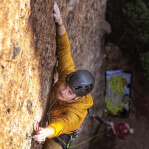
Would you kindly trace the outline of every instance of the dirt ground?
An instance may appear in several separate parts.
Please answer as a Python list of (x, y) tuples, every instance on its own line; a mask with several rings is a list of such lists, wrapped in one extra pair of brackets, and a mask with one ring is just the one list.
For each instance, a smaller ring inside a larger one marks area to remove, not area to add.
[[(132, 106), (130, 109), (130, 113), (128, 117), (126, 118), (118, 118), (112, 117), (108, 115), (103, 114), (103, 117), (107, 120), (115, 122), (120, 122), (118, 121), (129, 123), (130, 127), (134, 128), (134, 134), (124, 141), (119, 139), (115, 137), (107, 137), (106, 134), (103, 135), (104, 132), (106, 132), (106, 127), (102, 124), (97, 121), (98, 120), (93, 120), (90, 118), (84, 122), (91, 123), (89, 127), (85, 127), (89, 125), (85, 124), (84, 129), (82, 133), (80, 134), (78, 139), (72, 144), (74, 145), (78, 145), (82, 142), (80, 138), (80, 137), (85, 139), (83, 140), (87, 142), (79, 146), (73, 148), (76, 149), (128, 149), (149, 149), (149, 145), (148, 141), (149, 137), (149, 131), (148, 127), (149, 119), (149, 107), (148, 109), (149, 101), (149, 89), (148, 91), (149, 85), (149, 81), (145, 80), (143, 74), (134, 70), (134, 66), (128, 64), (129, 59), (123, 57), (119, 49), (113, 44), (109, 44), (109, 45), (105, 47), (106, 57), (105, 56), (105, 61), (103, 65), (105, 65), (105, 70), (130, 70), (132, 74), (131, 95), (132, 102)], [(101, 134), (101, 135), (92, 139), (88, 141), (87, 141), (88, 137), (99, 135), (97, 134)], [(91, 133), (94, 129), (94, 134), (89, 133)], [(99, 105), (95, 106), (99, 108), (100, 102)], [(100, 114), (98, 113), (93, 113), (98, 115)], [(93, 108), (92, 111), (94, 112)]]
[[(149, 83), (143, 80), (142, 79), (142, 75), (138, 74), (136, 73), (138, 72), (133, 72), (137, 74), (133, 74), (132, 85), (132, 91), (131, 95), (133, 102), (132, 108), (131, 109), (130, 114), (128, 118), (124, 119), (113, 118), (108, 116), (104, 116), (105, 118), (114, 122), (122, 121), (123, 122), (127, 122), (131, 125), (130, 126), (134, 128), (135, 132), (128, 140), (124, 141), (122, 141), (114, 137), (110, 138), (106, 137), (106, 135), (103, 136), (98, 138), (93, 142), (92, 142), (90, 147), (88, 148), (91, 149), (97, 149), (101, 148), (108, 149), (110, 148), (115, 149), (148, 149), (149, 147), (148, 138), (149, 140), (149, 131), (148, 129), (149, 117), (148, 113), (149, 111), (148, 107), (149, 103), (148, 99), (149, 95), (148, 89), (149, 85)], [(100, 129), (99, 132), (101, 132)]]
[[(132, 102), (132, 106), (130, 109), (130, 113), (128, 117), (129, 118), (114, 118), (110, 116), (109, 116), (104, 115), (102, 116), (108, 120), (115, 122), (119, 122), (120, 121), (129, 123), (129, 125), (133, 128), (135, 133), (126, 140), (124, 141), (114, 137), (109, 138), (104, 135), (95, 139), (91, 141), (91, 146), (90, 144), (89, 149), (97, 149), (101, 148), (108, 149), (112, 148), (113, 149), (149, 149), (149, 141), (148, 143), (149, 135), (149, 131), (148, 127), (149, 119), (149, 107), (148, 109), (149, 103), (149, 81), (145, 80), (143, 74), (140, 72), (136, 72), (134, 69), (133, 65), (128, 65), (128, 61), (127, 59), (122, 57), (116, 46), (112, 45), (112, 49), (108, 51), (107, 57), (105, 63), (106, 70), (117, 70), (121, 69), (126, 70), (130, 70), (132, 73), (131, 95)], [(95, 134), (102, 133), (105, 128), (103, 125), (99, 124), (99, 128)], [(114, 57), (114, 52), (115, 54), (115, 58), (110, 58), (110, 57), (112, 53)]]

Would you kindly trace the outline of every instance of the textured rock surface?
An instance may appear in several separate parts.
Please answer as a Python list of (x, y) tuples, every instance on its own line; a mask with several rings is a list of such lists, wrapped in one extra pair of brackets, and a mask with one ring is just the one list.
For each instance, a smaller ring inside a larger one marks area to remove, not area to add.
[[(20, 1), (16, 0), (12, 1), (7, 1), (1, 0), (0, 3), (0, 75), (0, 120), (1, 126), (0, 137), (0, 148), (26, 148), (30, 148), (31, 140), (26, 138), (27, 134), (29, 137), (33, 131), (33, 126), (37, 121), (41, 121), (44, 117), (49, 96), (51, 83), (53, 76), (53, 69), (56, 61), (55, 52), (55, 29), (53, 17), (53, 0), (48, 1), (34, 0)], [(88, 1), (82, 0), (68, 0), (60, 1), (57, 2), (61, 10), (62, 16), (69, 36), (73, 58), (77, 69), (86, 69), (92, 72), (96, 80), (95, 88), (92, 93), (94, 100), (94, 105), (91, 111), (101, 114), (103, 105), (104, 96), (104, 68), (103, 64), (104, 48), (104, 34), (111, 32), (110, 25), (105, 20), (106, 0), (92, 0)], [(75, 144), (83, 141), (94, 133), (97, 124), (89, 120), (85, 120), (84, 129), (74, 143)], [(87, 143), (79, 147), (82, 149), (87, 149), (90, 143)]]
[(41, 120), (44, 115), (49, 95), (50, 87), (52, 78), (53, 70), (54, 65), (56, 60), (55, 55), (55, 31), (53, 17), (52, 18), (53, 3), (52, 1), (43, 3), (39, 1), (34, 2), (29, 0), (25, 1), (25, 0), (20, 1), (16, 0), (7, 2), (2, 0), (0, 3), (0, 125), (1, 123), (0, 132), (0, 148), (4, 149), (13, 148), (17, 149), (18, 148), (29, 148), (31, 140), (26, 138), (27, 135), (30, 136), (33, 130), (33, 126), (36, 122)]

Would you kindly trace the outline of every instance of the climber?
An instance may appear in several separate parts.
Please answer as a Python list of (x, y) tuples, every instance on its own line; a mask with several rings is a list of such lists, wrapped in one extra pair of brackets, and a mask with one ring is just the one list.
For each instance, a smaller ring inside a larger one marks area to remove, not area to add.
[(90, 117), (94, 118), (99, 121), (103, 123), (103, 124), (107, 126), (108, 131), (109, 129), (109, 134), (108, 132), (107, 136), (110, 137), (113, 135), (117, 137), (122, 140), (124, 140), (128, 139), (129, 136), (134, 133), (134, 129), (132, 128), (130, 128), (129, 124), (121, 122), (115, 123), (115, 124), (112, 122), (107, 121), (104, 119), (96, 115), (97, 116), (93, 115), (90, 115)]
[(56, 2), (54, 2), (54, 14), (53, 16), (55, 20), (56, 26), (56, 30), (57, 34), (56, 36), (58, 68), (59, 79), (54, 85), (51, 92), (49, 110), (48, 114), (49, 124), (44, 128), (40, 127), (36, 135), (33, 136), (33, 139), (38, 142), (46, 141), (45, 142), (42, 148), (46, 149), (51, 148), (58, 149), (67, 148), (72, 138), (76, 136), (78, 131), (82, 128), (82, 124), (87, 114), (88, 109), (93, 105), (93, 100), (90, 94), (93, 88), (95, 82), (94, 78), (90, 72), (86, 70), (75, 70), (73, 60), (71, 54), (68, 36), (65, 28), (63, 23), (59, 8)]

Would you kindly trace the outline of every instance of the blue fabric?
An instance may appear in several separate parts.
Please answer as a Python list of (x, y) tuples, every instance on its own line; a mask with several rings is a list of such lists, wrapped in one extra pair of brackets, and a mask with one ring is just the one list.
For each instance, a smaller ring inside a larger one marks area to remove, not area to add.
[[(122, 75), (124, 79), (125, 79), (127, 83), (124, 87), (125, 93), (125, 95), (121, 97), (121, 99), (118, 98), (120, 97), (112, 99), (115, 101), (120, 100), (124, 103), (126, 102), (127, 104), (126, 104), (125, 109), (129, 110), (129, 101), (128, 104), (127, 101), (124, 99), (128, 99), (125, 97), (129, 96), (130, 98), (130, 92), (131, 82), (132, 74), (130, 72), (122, 70), (113, 70), (111, 71), (106, 71), (106, 93), (107, 97), (106, 100), (108, 100), (108, 95), (110, 96), (112, 95), (112, 91), (109, 90), (109, 86), (108, 81), (112, 75)], [(108, 112), (108, 109), (104, 109), (107, 110)], [(125, 102), (123, 102), (124, 100)]]

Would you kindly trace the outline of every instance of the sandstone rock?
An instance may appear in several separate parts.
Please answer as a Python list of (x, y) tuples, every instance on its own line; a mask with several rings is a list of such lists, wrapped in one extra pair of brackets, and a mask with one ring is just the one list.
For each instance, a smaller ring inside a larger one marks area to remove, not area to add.
[[(33, 131), (33, 126), (38, 121), (43, 121), (50, 92), (53, 75), (53, 69), (56, 62), (56, 58), (55, 54), (56, 50), (55, 35), (55, 26), (53, 18), (53, 0), (49, 1), (34, 0), (20, 1), (16, 0), (7, 2), (2, 0), (0, 3), (1, 4), (0, 8), (0, 121), (1, 125), (0, 140), (0, 148), (19, 148), (26, 149), (31, 147), (31, 140), (26, 138), (26, 136), (30, 136)], [(104, 68), (103, 64), (104, 56), (103, 58), (104, 50), (104, 37), (105, 31), (103, 31), (103, 22), (100, 20), (105, 20), (106, 0), (92, 0), (88, 1), (82, 0), (76, 0), (62, 1), (58, 0), (57, 2), (61, 10), (63, 20), (69, 36), (72, 53), (73, 58), (77, 69), (87, 69), (94, 74), (96, 81), (95, 87), (92, 93), (94, 100), (94, 104), (92, 111), (97, 113), (101, 113), (104, 99)], [(84, 129), (77, 142), (76, 139), (76, 144), (79, 142), (84, 141), (85, 137), (92, 136), (95, 130), (91, 128), (98, 126), (93, 122), (89, 120), (84, 125)], [(89, 144), (85, 143), (84, 148), (88, 148)]]
[(128, 60), (124, 57), (123, 56), (122, 52), (118, 47), (118, 46), (113, 43), (107, 43), (105, 46), (105, 66), (106, 70), (119, 70), (117, 69), (124, 70), (128, 70), (130, 69), (128, 65), (127, 67)]
[(103, 30), (105, 33), (106, 34), (110, 34), (111, 32), (111, 26), (108, 22), (104, 20), (104, 22), (102, 19), (102, 26)]
[(111, 43), (107, 43), (105, 46), (105, 50), (106, 58), (111, 62), (118, 59), (122, 56), (122, 54), (120, 50), (115, 44)]
[(0, 148), (4, 149), (19, 148), (30, 148), (31, 139), (26, 139), (26, 135), (30, 136), (33, 131), (33, 126), (36, 122), (41, 120), (44, 115), (48, 100), (51, 83), (53, 76), (53, 68), (55, 64), (56, 60), (55, 55), (55, 30), (54, 23), (52, 15), (53, 6), (53, 2), (45, 1), (45, 3), (39, 0), (37, 1), (21, 1), (16, 0), (12, 1), (1, 1), (0, 4), (0, 121), (1, 125), (0, 132)]

